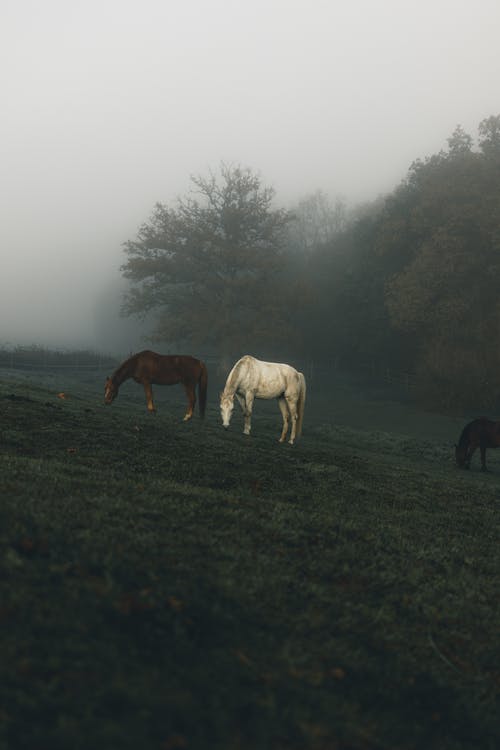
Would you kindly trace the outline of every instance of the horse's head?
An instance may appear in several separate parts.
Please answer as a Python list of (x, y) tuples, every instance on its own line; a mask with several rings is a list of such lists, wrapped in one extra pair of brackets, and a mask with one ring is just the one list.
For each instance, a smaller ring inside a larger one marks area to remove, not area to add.
[(105, 385), (104, 396), (104, 400), (106, 404), (111, 404), (116, 397), (118, 392), (118, 388), (109, 376), (106, 380)]
[(463, 468), (466, 463), (467, 451), (466, 447), (456, 446), (455, 447), (455, 454), (456, 462), (459, 468)]
[(230, 423), (231, 418), (234, 407), (234, 397), (226, 394), (222, 391), (220, 398), (220, 408), (222, 423), (225, 428), (228, 428)]

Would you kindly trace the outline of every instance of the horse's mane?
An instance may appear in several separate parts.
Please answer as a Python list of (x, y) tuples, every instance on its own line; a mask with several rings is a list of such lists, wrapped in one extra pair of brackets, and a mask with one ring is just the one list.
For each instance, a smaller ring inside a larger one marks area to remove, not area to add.
[(243, 366), (245, 357), (243, 357), (236, 362), (229, 374), (225, 385), (224, 390), (228, 389), (232, 389), (236, 387), (235, 384), (236, 383), (242, 367)]
[(459, 439), (458, 446), (456, 447), (464, 449), (468, 446), (469, 442), (469, 435), (471, 430), (472, 422), (466, 425), (463, 429)]
[(127, 372), (132, 361), (137, 359), (140, 353), (136, 353), (129, 357), (118, 366), (111, 376), (111, 380), (114, 382), (124, 371)]

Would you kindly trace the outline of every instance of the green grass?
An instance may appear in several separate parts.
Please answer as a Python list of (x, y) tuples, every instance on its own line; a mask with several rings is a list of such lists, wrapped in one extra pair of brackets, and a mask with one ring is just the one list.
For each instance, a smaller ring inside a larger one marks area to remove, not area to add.
[(324, 394), (310, 384), (303, 439), (295, 446), (279, 445), (280, 416), (276, 405), (257, 401), (251, 438), (241, 435), (242, 417), (236, 412), (229, 432), (219, 427), (214, 387), (205, 420), (182, 424), (182, 390), (156, 388), (157, 417), (148, 416), (140, 387), (126, 383), (112, 407), (102, 406), (103, 378), (32, 374), (0, 380), (0, 667), (0, 749), (205, 749), (336, 750), (497, 748), (499, 741), (499, 607), (498, 504), (500, 489), (500, 454), (487, 453), (491, 472), (460, 472), (454, 467), (452, 447), (464, 420), (421, 414), (410, 407), (365, 397), (344, 382)]

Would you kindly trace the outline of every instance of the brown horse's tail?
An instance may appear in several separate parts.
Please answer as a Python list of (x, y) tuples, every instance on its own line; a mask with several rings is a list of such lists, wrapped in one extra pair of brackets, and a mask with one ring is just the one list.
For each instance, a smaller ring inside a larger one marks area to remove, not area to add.
[(203, 419), (205, 413), (207, 397), (208, 375), (207, 369), (205, 363), (200, 360), (200, 370), (201, 370), (198, 382), (198, 395), (200, 415)]
[(304, 375), (299, 372), (300, 388), (299, 397), (297, 403), (297, 413), (296, 434), (296, 438), (300, 437), (302, 430), (306, 396), (306, 383)]

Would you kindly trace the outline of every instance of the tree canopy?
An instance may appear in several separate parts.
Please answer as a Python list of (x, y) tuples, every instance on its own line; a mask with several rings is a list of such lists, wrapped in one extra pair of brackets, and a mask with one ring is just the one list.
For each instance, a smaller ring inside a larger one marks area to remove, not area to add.
[(126, 314), (142, 314), (153, 311), (157, 314), (157, 325), (153, 339), (172, 343), (187, 342), (228, 353), (268, 340), (275, 326), (287, 329), (286, 311), (284, 307), (285, 290), (280, 288), (280, 272), (287, 225), (290, 218), (288, 212), (273, 207), (274, 189), (263, 186), (259, 176), (249, 169), (221, 164), (219, 173), (192, 177), (192, 194), (179, 200), (173, 209), (158, 202), (149, 221), (141, 226), (136, 239), (124, 243), (128, 259), (122, 269), (124, 274), (133, 284), (123, 307)]
[[(336, 291), (331, 309), (342, 300), (348, 334), (340, 344), (345, 356), (355, 362), (367, 355), (372, 359), (384, 358), (388, 366), (400, 366), (417, 374), (424, 399), (441, 406), (464, 405), (491, 406), (498, 397), (495, 387), (500, 360), (496, 343), (500, 333), (500, 305), (498, 294), (500, 277), (500, 117), (490, 117), (479, 125), (479, 150), (472, 150), (472, 138), (458, 126), (448, 141), (449, 150), (413, 163), (405, 180), (386, 198), (380, 211), (368, 222), (358, 222), (355, 228), (343, 235), (348, 247), (335, 282)], [(345, 294), (349, 287), (354, 290), (350, 297)]]
[[(415, 364), (428, 383), (428, 389), (439, 391), (451, 401), (482, 398), (487, 390), (493, 400), (498, 395), (484, 384), (495, 382), (500, 360), (492, 341), (499, 340), (500, 302), (498, 296), (500, 281), (500, 185), (499, 179), (500, 149), (494, 145), (497, 131), (490, 119), (479, 131), (483, 138), (481, 151), (476, 153), (468, 147), (458, 148), (456, 141), (450, 145), (449, 152), (413, 166), (407, 182), (408, 200), (399, 218), (403, 220), (397, 242), (403, 248), (404, 265), (386, 281), (386, 302), (393, 326), (412, 334), (416, 349)], [(486, 147), (485, 132), (493, 133)]]

